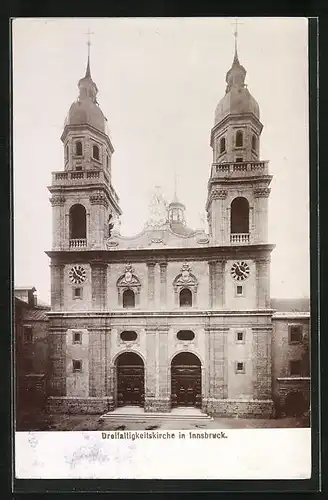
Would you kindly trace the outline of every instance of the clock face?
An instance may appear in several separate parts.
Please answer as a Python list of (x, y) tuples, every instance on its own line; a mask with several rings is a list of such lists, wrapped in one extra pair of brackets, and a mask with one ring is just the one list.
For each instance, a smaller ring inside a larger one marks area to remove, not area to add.
[(69, 277), (71, 282), (75, 284), (80, 284), (84, 282), (86, 278), (86, 273), (85, 269), (81, 266), (79, 265), (75, 265), (69, 272)]
[(250, 271), (249, 267), (247, 263), (243, 261), (239, 261), (241, 262), (236, 262), (232, 265), (231, 270), (231, 274), (232, 278), (238, 281), (240, 281), (244, 280), (249, 277)]

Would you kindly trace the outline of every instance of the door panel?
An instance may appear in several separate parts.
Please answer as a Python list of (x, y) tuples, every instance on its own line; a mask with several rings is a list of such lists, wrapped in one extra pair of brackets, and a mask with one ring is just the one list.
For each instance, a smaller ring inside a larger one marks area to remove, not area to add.
[(144, 368), (139, 366), (134, 366), (120, 365), (117, 371), (118, 378), (117, 387), (118, 397), (117, 406), (132, 405), (144, 406)]
[(171, 380), (172, 406), (201, 407), (201, 370), (199, 366), (189, 365), (184, 365), (180, 366), (171, 366)]

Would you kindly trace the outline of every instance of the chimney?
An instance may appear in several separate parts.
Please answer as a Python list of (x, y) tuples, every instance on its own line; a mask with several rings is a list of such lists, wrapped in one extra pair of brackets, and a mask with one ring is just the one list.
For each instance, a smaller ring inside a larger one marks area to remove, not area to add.
[(35, 307), (37, 304), (37, 299), (36, 290), (33, 286), (33, 288), (28, 290), (28, 304), (33, 307)]

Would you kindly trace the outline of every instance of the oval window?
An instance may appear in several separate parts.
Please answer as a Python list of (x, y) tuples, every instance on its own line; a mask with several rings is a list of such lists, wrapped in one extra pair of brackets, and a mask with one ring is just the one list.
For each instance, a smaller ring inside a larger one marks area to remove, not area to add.
[(185, 341), (190, 341), (194, 339), (195, 335), (192, 331), (186, 330), (182, 330), (178, 332), (177, 335), (178, 340)]
[(135, 341), (137, 338), (137, 333), (134, 331), (123, 331), (120, 336), (122, 341)]

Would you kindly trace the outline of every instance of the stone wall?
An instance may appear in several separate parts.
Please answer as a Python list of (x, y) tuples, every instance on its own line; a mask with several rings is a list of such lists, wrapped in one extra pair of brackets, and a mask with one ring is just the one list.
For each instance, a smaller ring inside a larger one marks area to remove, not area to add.
[(274, 417), (274, 405), (272, 400), (235, 400), (225, 399), (221, 400), (207, 399), (203, 405), (203, 410), (211, 415), (224, 418), (226, 417), (255, 418), (270, 418)]
[(86, 398), (60, 397), (49, 397), (47, 401), (47, 409), (48, 413), (53, 414), (59, 413), (66, 414), (98, 414), (100, 415), (106, 413), (110, 408), (110, 402), (109, 398), (104, 398), (90, 397)]

